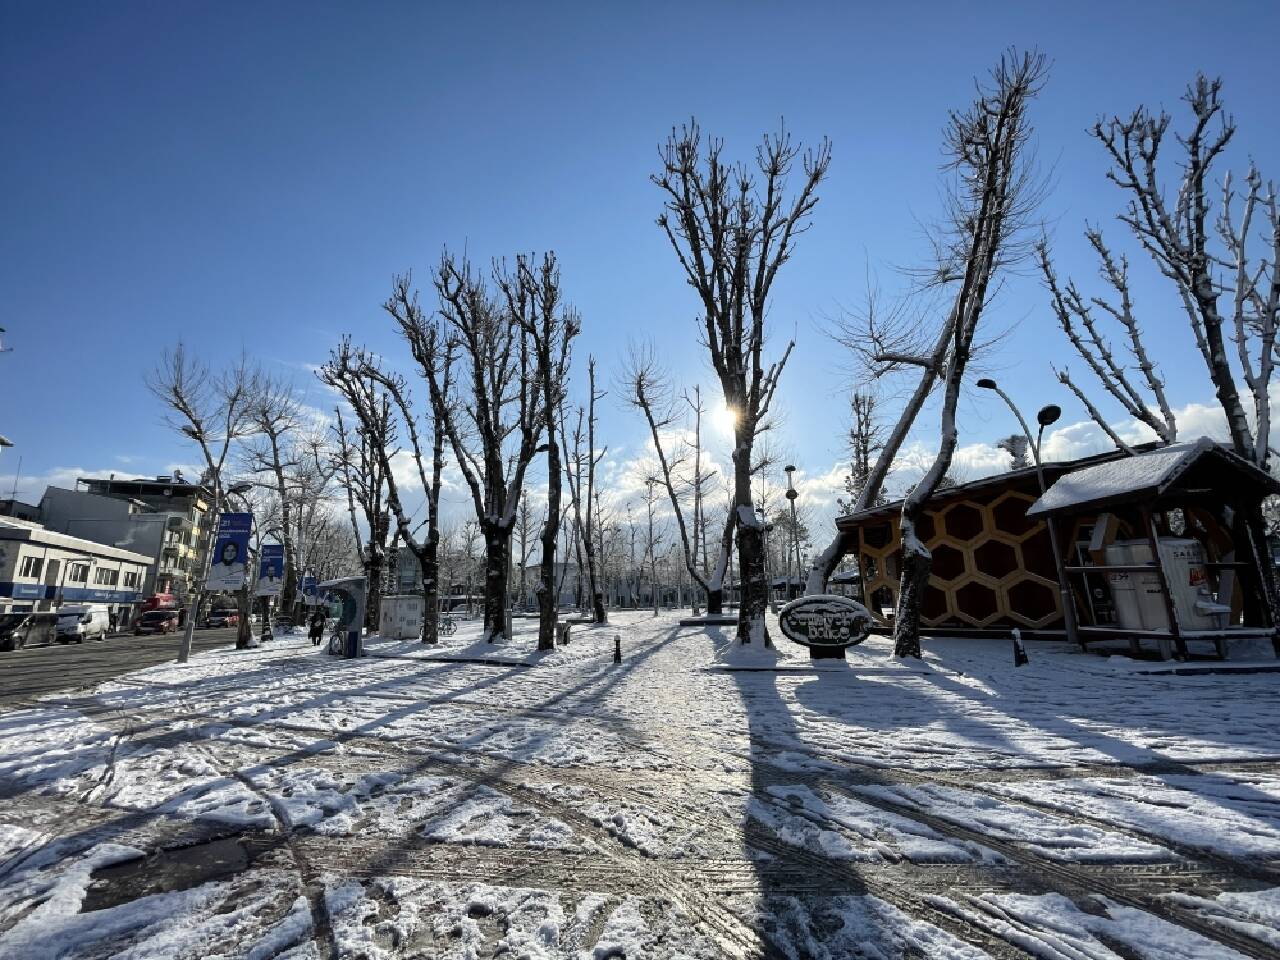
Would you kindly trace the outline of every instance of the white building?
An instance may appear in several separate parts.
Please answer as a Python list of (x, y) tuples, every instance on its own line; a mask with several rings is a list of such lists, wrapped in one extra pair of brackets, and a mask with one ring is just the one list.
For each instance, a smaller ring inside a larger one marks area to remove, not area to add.
[(154, 560), (146, 555), (47, 530), (39, 524), (0, 516), (0, 613), (55, 609), (64, 602), (90, 602), (107, 604), (126, 621), (132, 616), (132, 608), (139, 600), (148, 569)]

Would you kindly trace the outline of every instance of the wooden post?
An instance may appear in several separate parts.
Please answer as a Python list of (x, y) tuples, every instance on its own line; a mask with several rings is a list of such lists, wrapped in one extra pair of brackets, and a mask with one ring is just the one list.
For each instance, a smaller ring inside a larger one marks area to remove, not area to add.
[[(1233, 503), (1234, 523), (1233, 538), (1242, 534), (1247, 542), (1250, 563), (1248, 588), (1245, 592), (1243, 610), (1247, 612), (1251, 607), (1256, 605), (1262, 625), (1272, 628), (1272, 644), (1276, 656), (1280, 658), (1280, 632), (1275, 631), (1276, 627), (1266, 595), (1266, 587), (1262, 579), (1264, 575), (1261, 564), (1271, 562), (1264, 544), (1261, 550), (1254, 535), (1253, 525), (1248, 522), (1248, 513), (1242, 503)], [(1257, 597), (1254, 603), (1250, 604), (1248, 595), (1251, 591)], [(1237, 555), (1241, 552), (1238, 541), (1235, 546)]]
[(863, 548), (863, 529), (858, 526), (858, 544), (856, 548), (858, 560), (858, 591), (864, 597), (859, 601), (867, 609), (872, 608), (872, 599), (867, 593), (867, 571), (863, 570), (863, 562), (867, 554)]
[(1157, 535), (1152, 512), (1144, 506), (1142, 514), (1155, 566), (1160, 582), (1169, 623), (1170, 631), (1176, 647), (1178, 660), (1187, 660), (1189, 656), (1186, 642), (1179, 625), (1170, 582), (1162, 562)]

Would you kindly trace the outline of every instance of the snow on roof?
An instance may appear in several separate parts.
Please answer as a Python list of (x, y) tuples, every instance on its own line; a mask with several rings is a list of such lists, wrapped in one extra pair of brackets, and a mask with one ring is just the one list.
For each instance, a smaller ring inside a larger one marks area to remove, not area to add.
[(1174, 479), (1203, 454), (1217, 447), (1207, 436), (1194, 441), (1170, 445), (1150, 451), (1087, 467), (1062, 476), (1027, 510), (1027, 516), (1035, 516), (1162, 488)]

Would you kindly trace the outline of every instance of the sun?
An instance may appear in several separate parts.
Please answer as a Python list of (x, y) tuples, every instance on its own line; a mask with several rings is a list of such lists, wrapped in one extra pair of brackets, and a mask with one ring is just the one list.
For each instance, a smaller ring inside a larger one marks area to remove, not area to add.
[(721, 402), (711, 413), (712, 422), (715, 428), (724, 434), (731, 434), (738, 421), (738, 416), (736, 411)]

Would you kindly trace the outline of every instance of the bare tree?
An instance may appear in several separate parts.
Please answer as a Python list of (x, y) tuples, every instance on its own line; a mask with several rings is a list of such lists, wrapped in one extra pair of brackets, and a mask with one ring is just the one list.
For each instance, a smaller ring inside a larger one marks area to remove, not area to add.
[[(1062, 329), (1076, 351), (1085, 361), (1105, 390), (1118, 402), (1130, 417), (1149, 426), (1163, 444), (1174, 443), (1177, 434), (1175, 418), (1166, 397), (1163, 380), (1159, 376), (1144, 344), (1141, 330), (1134, 315), (1128, 277), (1128, 258), (1114, 256), (1098, 230), (1090, 229), (1084, 234), (1100, 259), (1100, 275), (1115, 292), (1117, 299), (1114, 303), (1100, 297), (1085, 298), (1071, 279), (1061, 286), (1051, 263), (1047, 241), (1042, 240), (1036, 247), (1040, 269), (1051, 295), (1051, 305)], [(1136, 385), (1128, 362), (1118, 361), (1108, 340), (1102, 335), (1093, 312), (1095, 308), (1111, 316), (1124, 330), (1129, 357), (1155, 403), (1154, 409)], [(1060, 380), (1084, 405), (1092, 418), (1120, 449), (1128, 451), (1128, 447), (1066, 369), (1055, 372)]]
[(333, 429), (337, 445), (333, 455), (334, 468), (345, 492), (352, 531), (357, 543), (361, 540), (361, 519), (368, 534), (361, 558), (366, 581), (366, 626), (372, 630), (379, 626), (381, 586), (390, 531), (387, 497), (391, 463), (396, 453), (396, 426), (391, 399), (362, 365), (352, 361), (349, 338), (331, 353), (331, 359), (317, 372), (320, 379), (338, 391), (354, 412), (356, 423), (349, 428), (341, 409), (336, 410), (336, 422)]
[[(1098, 121), (1091, 130), (1112, 161), (1107, 176), (1129, 197), (1126, 208), (1117, 216), (1176, 290), (1225, 418), (1233, 451), (1266, 471), (1270, 467), (1272, 418), (1270, 386), (1275, 368), (1280, 307), (1280, 218), (1276, 187), (1251, 164), (1240, 188), (1229, 172), (1224, 176), (1216, 220), (1212, 215), (1211, 185), (1214, 166), (1233, 139), (1237, 128), (1220, 101), (1221, 81), (1198, 75), (1182, 96), (1191, 113), (1191, 128), (1176, 137), (1181, 149), (1176, 190), (1167, 190), (1161, 157), (1172, 118), (1140, 106), (1128, 116)], [(1119, 308), (1103, 307), (1131, 331), (1136, 330), (1127, 293), (1127, 262), (1114, 259), (1094, 230), (1089, 238), (1102, 261), (1102, 273), (1120, 296)], [(1174, 439), (1174, 422), (1162, 394), (1155, 394), (1165, 432), (1121, 398), (1104, 378), (1104, 384), (1129, 414), (1151, 426), (1164, 441)], [(1264, 591), (1274, 619), (1280, 616), (1280, 597), (1270, 563), (1261, 563)], [(1265, 520), (1259, 509), (1246, 518), (1255, 554), (1264, 555)], [(1152, 393), (1158, 382), (1135, 335), (1132, 349)], [(1095, 407), (1085, 401), (1092, 417), (1118, 442), (1118, 437)], [(1118, 379), (1103, 356), (1101, 365), (1115, 383)], [(1242, 399), (1237, 380), (1243, 381), (1249, 399)], [(1048, 276), (1047, 256), (1042, 256), (1042, 268)], [(1235, 342), (1234, 360), (1227, 341)], [(1121, 389), (1133, 401), (1133, 390)]]
[(573, 342), (582, 327), (578, 315), (562, 303), (559, 270), (553, 253), (546, 253), (539, 262), (525, 256), (517, 257), (514, 275), (499, 273), (497, 278), (510, 314), (519, 324), (532, 355), (535, 396), (530, 405), (540, 406), (542, 422), (546, 430), (547, 474), (547, 509), (541, 537), (540, 581), (537, 590), (539, 609), (538, 650), (554, 650), (558, 611), (559, 590), (556, 580), (556, 554), (562, 516), (562, 471), (560, 439), (556, 426), (561, 423)]
[[(943, 368), (955, 334), (955, 315), (950, 314), (930, 347), (914, 348), (913, 352), (929, 362), (919, 365), (915, 380), (893, 427), (885, 437), (856, 497), (847, 508), (848, 514), (858, 513), (880, 502), (888, 475), (918, 416), (939, 382), (938, 371)], [(873, 369), (872, 378), (913, 365), (892, 362), (893, 353), (887, 345), (903, 328), (918, 334), (925, 326), (924, 320), (910, 312), (911, 302), (907, 301), (892, 308), (882, 318), (877, 291), (868, 290), (866, 309), (862, 316), (840, 321), (832, 335), (836, 341), (851, 351), (862, 365)], [(854, 547), (839, 528), (826, 549), (815, 558), (809, 571), (806, 594), (820, 594), (825, 591), (827, 580), (842, 557)], [(944, 284), (949, 278), (944, 271), (936, 280)]]
[[(592, 618), (595, 623), (607, 623), (595, 537), (597, 518), (595, 479), (596, 470), (608, 448), (597, 450), (595, 444), (596, 418), (596, 403), (606, 395), (596, 389), (596, 363), (594, 357), (588, 357), (588, 399), (585, 411), (580, 406), (573, 437), (570, 469), (567, 474), (580, 546), (579, 568), (583, 567), (584, 558), (588, 579)], [(585, 437), (583, 430), (584, 416), (586, 425)], [(582, 478), (585, 471), (585, 486)]]
[(297, 589), (297, 558), (295, 545), (293, 512), (295, 501), (291, 487), (292, 474), (298, 465), (293, 446), (300, 423), (300, 402), (292, 385), (284, 380), (259, 371), (252, 377), (248, 411), (248, 416), (255, 434), (255, 442), (248, 445), (247, 456), (253, 474), (269, 476), (268, 485), (275, 495), (279, 506), (279, 535), (284, 553), (283, 583), (280, 602), (282, 610), (292, 610)]
[(302, 434), (295, 445), (295, 462), (289, 486), (294, 503), (291, 513), (294, 521), (293, 537), (299, 573), (309, 573), (321, 580), (330, 579), (359, 567), (350, 562), (358, 556), (357, 542), (336, 533), (334, 524), (338, 522), (330, 500), (336, 469), (325, 429), (317, 427)]
[(461, 553), (464, 565), (466, 577), (465, 582), (468, 616), (473, 614), (473, 600), (475, 592), (475, 576), (478, 558), (476, 551), (477, 543), (482, 542), (482, 533), (480, 523), (473, 519), (467, 519), (457, 534), (457, 539), (461, 545)]
[(698, 424), (693, 452), (695, 474), (693, 484), (695, 502), (694, 529), (691, 537), (680, 495), (676, 487), (677, 472), (688, 452), (680, 449), (670, 452), (664, 447), (663, 432), (678, 422), (670, 384), (651, 346), (632, 347), (624, 373), (627, 401), (641, 411), (645, 418), (655, 450), (662, 482), (672, 508), (683, 551), (684, 563), (691, 577), (705, 595), (708, 612), (715, 614), (723, 612), (723, 584), (733, 535), (738, 517), (737, 511), (730, 511), (724, 528), (717, 564), (710, 575), (698, 565), (699, 526), (702, 521), (702, 485), (705, 481), (700, 469), (701, 442), (700, 427), (701, 407), (699, 391), (695, 412)]
[(816, 190), (828, 171), (831, 153), (828, 140), (802, 156), (803, 183), (793, 197), (787, 198), (787, 182), (801, 152), (784, 129), (775, 136), (765, 136), (754, 159), (760, 181), (743, 165), (728, 165), (722, 158), (722, 140), (708, 139), (704, 149), (698, 124), (692, 122), (670, 134), (662, 153), (662, 170), (652, 178), (665, 194), (665, 210), (658, 219), (701, 306), (700, 328), (727, 405), (734, 415), (734, 498), (742, 590), (738, 637), (742, 643), (765, 640), (764, 617), (769, 595), (763, 569), (762, 532), (751, 503), (752, 448), (766, 417), (784, 366), (794, 345), (790, 342), (776, 361), (764, 364), (767, 300), (780, 267), (791, 257), (797, 236), (805, 230), (818, 199)]
[(409, 434), (413, 458), (424, 493), (427, 512), (425, 536), (420, 540), (415, 536), (394, 484), (394, 474), (388, 469), (391, 486), (391, 505), (400, 535), (418, 560), (423, 579), (424, 609), (423, 643), (438, 643), (440, 565), (439, 560), (440, 527), (439, 504), (442, 486), (447, 425), (454, 404), (452, 376), (456, 344), (446, 337), (438, 324), (427, 319), (420, 308), (417, 293), (412, 290), (410, 275), (395, 278), (392, 296), (384, 304), (384, 308), (397, 323), (427, 386), (432, 424), (429, 479), (424, 465), (425, 453), (408, 390), (402, 378), (388, 375), (371, 366), (371, 375), (376, 375), (394, 400)]
[[(700, 385), (694, 384), (692, 399), (686, 391), (682, 396), (693, 415), (694, 419), (693, 463), (692, 488), (694, 508), (692, 524), (693, 528), (691, 559), (693, 568), (699, 570), (704, 578), (708, 577), (708, 561), (706, 539), (706, 523), (704, 505), (705, 498), (704, 487), (715, 475), (717, 471), (703, 472), (702, 421), (704, 410)], [(719, 608), (711, 612), (719, 613), (723, 610)]]
[(654, 617), (659, 614), (659, 595), (657, 575), (657, 551), (662, 539), (661, 534), (655, 530), (656, 507), (658, 498), (655, 488), (662, 482), (651, 473), (644, 481), (646, 491), (645, 496), (646, 517), (647, 521), (644, 557), (648, 564), (651, 598)]
[[(206, 481), (214, 491), (209, 522), (217, 524), (226, 487), (224, 473), (234, 444), (248, 433), (252, 377), (245, 357), (221, 373), (215, 374), (203, 363), (189, 354), (181, 340), (173, 349), (165, 352), (160, 362), (147, 380), (148, 389), (165, 406), (165, 423), (196, 443), (204, 460)], [(210, 558), (207, 545), (189, 592), (186, 627), (180, 644), (179, 663), (189, 659), (194, 626), (199, 617)], [(249, 645), (246, 637), (237, 639), (237, 648)]]
[[(538, 368), (521, 317), (513, 313), (514, 305), (492, 297), (484, 280), (473, 272), (469, 264), (445, 253), (434, 277), (442, 315), (458, 345), (461, 366), (459, 385), (462, 395), (457, 407), (445, 411), (444, 424), (458, 465), (471, 494), (475, 513), (485, 544), (485, 638), (490, 642), (506, 635), (506, 603), (510, 542), (527, 468), (535, 455), (546, 419), (538, 393)], [(495, 279), (501, 288), (504, 281), (502, 268), (494, 267)], [(549, 510), (547, 523), (554, 521)]]
[(1023, 252), (1015, 241), (1037, 199), (1028, 178), (1026, 153), (1031, 130), (1027, 115), (1029, 102), (1041, 88), (1046, 67), (1042, 55), (1009, 53), (991, 73), (991, 85), (981, 89), (970, 110), (952, 115), (946, 134), (946, 145), (958, 182), (951, 195), (951, 226), (939, 249), (942, 258), (936, 271), (955, 289), (947, 325), (953, 329), (944, 366), (934, 365), (933, 356), (890, 351), (880, 355), (881, 363), (919, 365), (941, 379), (943, 391), (940, 446), (934, 462), (904, 500), (901, 515), (902, 563), (894, 641), (896, 656), (920, 657), (919, 624), (921, 602), (931, 567), (931, 554), (915, 530), (931, 497), (950, 468), (958, 439), (956, 412), (964, 374), (997, 273)]
[(526, 573), (532, 551), (532, 543), (531, 534), (534, 522), (531, 510), (529, 506), (527, 494), (522, 492), (517, 524), (516, 533), (519, 543), (519, 599), (521, 604), (525, 603), (528, 595)]
[[(1129, 194), (1128, 208), (1119, 216), (1161, 271), (1175, 286), (1224, 413), (1235, 452), (1265, 469), (1269, 460), (1270, 408), (1269, 385), (1274, 366), (1277, 322), (1280, 317), (1280, 275), (1275, 264), (1280, 257), (1280, 225), (1274, 184), (1264, 185), (1257, 168), (1250, 166), (1242, 199), (1228, 174), (1224, 179), (1221, 209), (1216, 223), (1210, 220), (1210, 176), (1214, 163), (1235, 135), (1235, 121), (1224, 113), (1220, 97), (1221, 82), (1200, 75), (1183, 95), (1195, 120), (1189, 132), (1177, 138), (1184, 150), (1181, 179), (1171, 206), (1167, 201), (1158, 160), (1171, 118), (1165, 113), (1155, 114), (1140, 106), (1128, 117), (1096, 122), (1092, 133), (1104, 145), (1113, 165), (1107, 177)], [(1254, 419), (1252, 427), (1238, 391), (1226, 338), (1237, 341), (1237, 361), (1251, 397)], [(1250, 251), (1260, 239), (1264, 250), (1255, 264)], [(1254, 235), (1255, 217), (1263, 219), (1263, 230)], [(1226, 312), (1219, 301), (1228, 297)]]
[(850, 460), (850, 471), (845, 481), (845, 488), (849, 498), (837, 500), (842, 512), (847, 514), (884, 502), (884, 494), (878, 489), (864, 505), (863, 492), (871, 482), (872, 471), (875, 460), (885, 447), (883, 427), (878, 416), (879, 400), (874, 393), (855, 390), (850, 397), (851, 424), (848, 436)]

